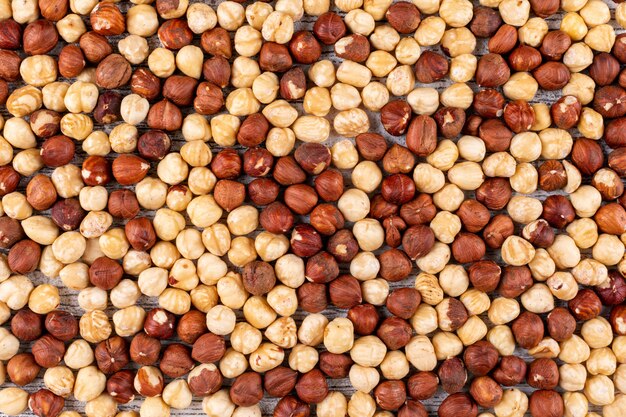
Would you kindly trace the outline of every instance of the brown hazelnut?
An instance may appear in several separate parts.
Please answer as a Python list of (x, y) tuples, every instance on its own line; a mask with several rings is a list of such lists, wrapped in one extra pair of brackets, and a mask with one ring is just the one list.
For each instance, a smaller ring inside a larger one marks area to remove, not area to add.
[(415, 288), (399, 288), (392, 291), (387, 298), (386, 303), (387, 310), (393, 314), (401, 318), (408, 320), (414, 315), (421, 301), (421, 295)]
[(57, 201), (52, 207), (51, 212), (51, 218), (56, 225), (64, 231), (76, 230), (86, 215), (85, 210), (80, 206), (80, 202), (74, 198), (70, 198)]
[(245, 185), (235, 181), (225, 179), (223, 180), (219, 180), (215, 185), (213, 192), (215, 200), (223, 209), (229, 212), (242, 205), (245, 199)]
[(32, 113), (29, 117), (29, 122), (32, 130), (35, 135), (44, 138), (50, 137), (58, 133), (60, 126), (61, 115), (54, 111), (45, 109), (41, 109)]
[(488, 341), (481, 340), (467, 347), (465, 350), (463, 358), (467, 368), (474, 376), (483, 376), (489, 373), (493, 369), (494, 369), (498, 362), (499, 354), (495, 347)]
[(221, 88), (223, 88), (227, 86), (230, 80), (231, 74), (231, 69), (227, 59), (221, 56), (214, 56), (205, 61), (203, 65), (202, 73), (205, 79), (211, 83), (216, 85)]
[(29, 239), (25, 239), (18, 242), (12, 246), (8, 254), (7, 259), (9, 268), (14, 272), (20, 274), (26, 274), (33, 271), (38, 267), (41, 254), (41, 249), (39, 244)]
[(334, 51), (336, 56), (343, 59), (361, 63), (367, 60), (369, 56), (371, 48), (369, 40), (364, 36), (360, 34), (350, 34), (350, 35), (343, 37), (337, 41), (334, 47)]
[(614, 305), (611, 309), (609, 320), (611, 324), (614, 334), (621, 335), (626, 335), (626, 330), (624, 327), (626, 316), (626, 307), (622, 305)]
[(537, 314), (526, 311), (523, 311), (512, 324), (511, 329), (516, 341), (520, 346), (526, 349), (530, 349), (538, 345), (542, 339), (544, 334), (544, 325), (541, 319)]
[(64, 342), (72, 340), (79, 332), (79, 324), (77, 319), (69, 312), (61, 310), (54, 310), (46, 315), (45, 322), (45, 328), (54, 337)]
[(7, 81), (11, 82), (16, 81), (20, 78), (20, 72), (19, 70), (21, 62), (21, 58), (16, 52), (12, 51), (4, 50), (0, 50), (0, 62), (3, 64), (0, 68), (0, 78)]
[(449, 70), (449, 64), (447, 59), (442, 55), (432, 51), (426, 51), (422, 52), (415, 65), (415, 71), (416, 79), (421, 83), (432, 83), (445, 77)]
[(420, 371), (410, 376), (407, 382), (407, 389), (409, 396), (417, 400), (425, 400), (431, 398), (437, 392), (439, 381), (438, 377), (432, 372)]
[(85, 58), (81, 49), (75, 45), (65, 45), (59, 54), (58, 65), (59, 72), (63, 77), (70, 78), (78, 76), (84, 68), (86, 64)]
[(39, 9), (42, 16), (47, 20), (55, 22), (60, 20), (67, 14), (68, 6), (68, 1), (66, 0), (46, 1), (48, 0), (39, 0)]
[(391, 5), (386, 12), (385, 17), (390, 25), (398, 32), (402, 34), (406, 34), (415, 32), (421, 20), (421, 14), (418, 8), (412, 3), (399, 2)]
[(385, 410), (396, 410), (404, 404), (406, 400), (406, 390), (404, 382), (397, 380), (389, 380), (381, 383), (374, 389), (374, 398), (379, 407)]
[(602, 308), (602, 304), (598, 296), (590, 289), (584, 289), (580, 290), (574, 298), (567, 303), (570, 311), (576, 320), (580, 320), (584, 321), (592, 319), (598, 316), (601, 312)]
[(160, 79), (147, 68), (138, 68), (132, 73), (130, 84), (131, 92), (139, 95), (150, 101), (152, 101), (158, 97), (161, 91), (161, 86)]
[(289, 395), (284, 397), (279, 400), (274, 409), (273, 417), (284, 417), (297, 416), (308, 417), (310, 414), (310, 405), (304, 402), (299, 400), (293, 396)]
[(561, 307), (557, 307), (549, 313), (546, 318), (548, 331), (550, 336), (551, 337), (558, 342), (562, 342), (570, 338), (573, 334), (576, 328), (576, 320), (569, 312), (566, 308)]
[(55, 417), (59, 415), (65, 406), (65, 399), (62, 397), (57, 395), (46, 389), (40, 389), (30, 395), (28, 402), (29, 409), (38, 417)]
[(91, 26), (95, 32), (105, 36), (120, 35), (124, 32), (126, 28), (124, 15), (122, 13), (114, 3), (98, 3), (92, 10), (90, 14), (90, 20)]
[(314, 188), (305, 184), (295, 184), (287, 187), (284, 193), (284, 202), (291, 210), (298, 214), (303, 215), (308, 214), (317, 205), (318, 197)]
[(533, 76), (541, 88), (545, 90), (556, 90), (561, 89), (570, 81), (570, 73), (568, 68), (563, 64), (559, 62), (555, 62), (551, 61), (543, 64), (536, 68), (533, 72)]
[(365, 160), (377, 161), (381, 160), (384, 156), (387, 150), (387, 143), (384, 137), (376, 133), (368, 133), (370, 132), (357, 135), (355, 139), (358, 152)]
[(293, 226), (294, 220), (294, 216), (288, 207), (279, 202), (273, 202), (262, 210), (259, 216), (259, 222), (263, 228), (271, 233), (279, 234), (288, 232)]
[(124, 273), (122, 266), (117, 262), (105, 256), (103, 256), (96, 259), (89, 268), (89, 278), (91, 283), (97, 287), (106, 290), (110, 290), (116, 286), (120, 281)]
[(296, 62), (303, 64), (312, 64), (318, 60), (322, 52), (320, 44), (311, 32), (307, 31), (299, 31), (294, 34), (289, 44), (290, 51)]
[(361, 289), (359, 281), (352, 276), (347, 274), (338, 277), (329, 284), (329, 297), (332, 304), (339, 308), (348, 309), (360, 304), (362, 301)]
[(243, 155), (243, 165), (242, 165), (244, 173), (253, 177), (262, 177), (267, 175), (270, 171), (273, 165), (274, 159), (270, 152), (263, 148), (253, 148), (245, 151)]
[(486, 150), (490, 152), (500, 152), (508, 150), (514, 133), (508, 128), (502, 120), (498, 119), (489, 119), (483, 121), (480, 125), (478, 131), (478, 135), (485, 143)]
[(45, 368), (53, 367), (59, 364), (65, 353), (65, 346), (63, 342), (50, 335), (44, 335), (32, 344), (31, 351), (38, 365)]
[(493, 291), (497, 288), (500, 281), (501, 273), (501, 268), (493, 260), (481, 260), (474, 263), (469, 267), (468, 272), (470, 281), (474, 287), (480, 291), (488, 293)]
[(567, 183), (567, 176), (562, 163), (556, 160), (550, 160), (545, 162), (540, 166), (538, 171), (539, 175), (539, 185), (542, 190), (547, 191), (554, 191), (564, 187)]
[(529, 267), (523, 266), (506, 266), (503, 272), (498, 291), (503, 297), (512, 298), (516, 298), (522, 294), (533, 285), (533, 281)]
[(20, 240), (24, 238), (24, 232), (20, 223), (18, 220), (11, 218), (7, 216), (0, 216), (0, 247), (6, 249), (11, 247)]
[(501, 358), (500, 363), (493, 373), (493, 376), (496, 381), (502, 385), (507, 386), (516, 386), (524, 381), (527, 369), (527, 366), (523, 359), (517, 356), (505, 356)]
[(488, 246), (492, 249), (496, 249), (501, 247), (506, 238), (512, 235), (514, 231), (514, 225), (512, 219), (507, 214), (498, 214), (492, 218), (483, 231), (483, 237), (486, 244)]
[(517, 28), (507, 24), (503, 24), (505, 25), (500, 26), (493, 36), (489, 39), (488, 44), (488, 48), (489, 52), (497, 54), (505, 54), (509, 52), (514, 48), (517, 43), (518, 37)]
[(380, 269), (380, 276), (390, 282), (398, 282), (408, 277), (412, 270), (412, 265), (411, 261), (405, 253), (397, 249), (393, 248), (388, 250), (387, 250), (379, 255)]
[(425, 408), (423, 404), (418, 401), (412, 400), (407, 400), (405, 404), (402, 406), (398, 412), (398, 417), (427, 417), (428, 413)]
[(469, 395), (465, 393), (455, 393), (445, 398), (440, 405), (438, 409), (438, 417), (450, 417), (457, 416), (476, 417), (478, 413), (477, 405), (474, 403)]
[(58, 40), (58, 34), (55, 26), (51, 22), (42, 19), (29, 23), (25, 28), (22, 36), (23, 50), (29, 55), (44, 55), (51, 51), (57, 44)]
[(443, 361), (438, 370), (438, 376), (443, 390), (449, 394), (460, 392), (467, 382), (467, 372), (462, 360), (456, 357), (454, 358), (450, 358)]
[(334, 354), (326, 351), (319, 354), (319, 368), (330, 378), (336, 379), (348, 377), (350, 368), (353, 364), (352, 358), (345, 354)]
[(496, 211), (501, 210), (508, 204), (512, 194), (512, 189), (509, 180), (506, 178), (497, 177), (495, 178), (487, 178), (475, 192), (476, 200), (485, 205), (488, 209)]
[(122, 97), (119, 93), (112, 91), (104, 91), (98, 98), (97, 104), (93, 112), (94, 119), (99, 123), (104, 124), (112, 123), (121, 119), (121, 112), (120, 114)]
[[(167, 78), (164, 84), (162, 93), (164, 97), (170, 100), (175, 104), (179, 106), (187, 106), (192, 105), (198, 82), (197, 80), (191, 77), (182, 75), (172, 75), (171, 77)], [(171, 20), (166, 22), (171, 22)]]
[(381, 194), (377, 194), (370, 200), (370, 211), (369, 215), (373, 218), (379, 220), (384, 219), (390, 216), (396, 215), (399, 209), (398, 205), (392, 203), (387, 201)]
[(477, 235), (460, 231), (456, 236), (451, 246), (452, 255), (456, 261), (462, 264), (463, 263), (475, 262), (479, 260), (485, 255), (486, 247), (484, 241)]
[(594, 80), (597, 85), (602, 86), (611, 85), (617, 77), (620, 71), (620, 64), (618, 60), (610, 54), (605, 52), (603, 52), (594, 56), (593, 62), (589, 69), (589, 76)]
[(490, 217), (490, 212), (483, 204), (473, 199), (469, 199), (462, 202), (456, 213), (464, 227), (468, 232), (475, 233), (481, 230), (489, 223)]
[(601, 147), (597, 141), (583, 138), (575, 139), (571, 155), (572, 161), (583, 175), (591, 175), (600, 169), (604, 164), (604, 154)]
[(186, 345), (175, 343), (166, 347), (161, 358), (159, 366), (164, 375), (173, 378), (181, 377), (189, 372), (195, 366), (195, 362), (191, 357), (190, 350)]
[(249, 407), (259, 403), (263, 397), (263, 387), (261, 377), (257, 372), (246, 372), (237, 377), (234, 381), (229, 391), (230, 398), (232, 402), (241, 407)]
[(528, 131), (535, 121), (534, 110), (525, 100), (516, 100), (508, 103), (504, 108), (504, 114), (503, 112), (504, 119), (507, 125), (513, 132), (518, 133)]
[(297, 291), (298, 305), (305, 311), (311, 313), (318, 313), (326, 309), (328, 303), (325, 285), (312, 282), (306, 282), (298, 288)]
[(568, 34), (560, 30), (554, 30), (556, 31), (551, 31), (546, 34), (542, 42), (540, 49), (541, 54), (548, 59), (553, 61), (557, 61), (561, 60), (564, 53), (568, 50), (571, 45), (571, 39)]
[(402, 232), (406, 229), (406, 224), (402, 218), (397, 216), (392, 215), (385, 218), (383, 222), (383, 226), (385, 230), (385, 240), (386, 244), (393, 248), (397, 248), (401, 243), (401, 236)]
[(6, 372), (12, 382), (17, 385), (22, 386), (27, 385), (35, 380), (41, 368), (36, 362), (33, 355), (30, 353), (19, 353), (11, 358), (6, 364)]
[(305, 277), (309, 280), (316, 283), (327, 283), (335, 279), (339, 274), (339, 268), (337, 262), (333, 256), (327, 252), (322, 251), (307, 260), (305, 268)]
[[(294, 67), (284, 73), (280, 80), (279, 85), (280, 96), (286, 100), (292, 101), (300, 99), (304, 97), (306, 90), (307, 79), (301, 67)], [(315, 39), (311, 36), (313, 40)]]
[(335, 258), (339, 262), (350, 262), (355, 257), (359, 250), (358, 243), (350, 229), (342, 229), (337, 232), (328, 240), (327, 249)]
[(170, 19), (163, 22), (158, 29), (158, 37), (162, 45), (166, 48), (173, 50), (177, 50), (182, 48), (185, 46), (190, 44), (193, 38), (193, 33), (187, 24), (186, 20), (180, 19)]
[(389, 102), (382, 107), (380, 111), (381, 115), (381, 122), (385, 130), (390, 134), (394, 136), (399, 136), (405, 133), (411, 118), (412, 112), (411, 108), (407, 102), (403, 100), (395, 100)]
[(134, 389), (140, 394), (145, 397), (153, 397), (160, 396), (164, 387), (164, 380), (161, 372), (157, 369), (150, 366), (145, 366), (138, 369), (134, 381)]
[(609, 234), (620, 235), (626, 232), (626, 209), (617, 203), (610, 203), (600, 207), (594, 216), (594, 219), (601, 231)]
[(302, 168), (308, 173), (313, 175), (317, 175), (323, 172), (331, 163), (331, 153), (328, 147), (321, 144), (313, 143), (304, 143), (296, 149), (294, 155), (295, 159)]
[(510, 70), (508, 64), (500, 54), (489, 53), (481, 57), (478, 61), (475, 76), (476, 81), (479, 86), (493, 88), (500, 86), (506, 83), (510, 76)]
[[(263, 387), (268, 395), (275, 397), (283, 397), (289, 394), (294, 389), (298, 376), (298, 372), (284, 366), (279, 366), (266, 372), (263, 379)], [(321, 357), (326, 353), (331, 354), (327, 352), (325, 352), (320, 355), (320, 364), (321, 362)]]
[(379, 315), (374, 306), (370, 304), (362, 304), (350, 308), (347, 314), (347, 317), (353, 324), (356, 334), (362, 335), (369, 335), (373, 333), (378, 325)]
[(248, 184), (247, 190), (250, 200), (255, 204), (261, 206), (267, 205), (275, 201), (279, 194), (280, 187), (274, 180), (267, 178), (257, 178)]
[(488, 7), (476, 7), (474, 10), (474, 14), (472, 20), (469, 25), (469, 28), (476, 37), (483, 38), (488, 38), (494, 35), (498, 30), (502, 24), (502, 20), (499, 13), (495, 10)]
[(73, 159), (75, 152), (75, 147), (73, 141), (65, 135), (58, 135), (46, 139), (41, 146), (41, 150), (40, 152), (43, 163), (50, 167), (59, 167), (68, 164)]
[(133, 371), (129, 370), (123, 370), (114, 374), (107, 380), (106, 387), (107, 391), (116, 402), (122, 404), (126, 404), (132, 401), (135, 397), (134, 381), (135, 375)]
[(321, 42), (327, 45), (332, 45), (345, 35), (346, 31), (346, 27), (341, 17), (333, 12), (326, 12), (318, 17), (313, 27), (313, 33)]
[(537, 390), (530, 395), (529, 402), (529, 408), (530, 412), (533, 417), (555, 417), (562, 416), (564, 412), (564, 404), (563, 399), (558, 392), (551, 390)]
[(376, 334), (383, 342), (389, 350), (397, 350), (402, 348), (408, 344), (412, 336), (412, 327), (403, 319), (392, 316), (383, 320), (378, 329)]
[(161, 308), (154, 308), (147, 313), (144, 323), (144, 330), (147, 335), (159, 339), (168, 339), (172, 337), (174, 333), (174, 328), (175, 316), (171, 313)]
[(626, 280), (616, 271), (609, 271), (608, 281), (594, 288), (603, 305), (616, 305), (622, 303), (626, 298)]
[(244, 266), (242, 273), (242, 279), (244, 287), (247, 291), (253, 295), (262, 295), (267, 293), (274, 287), (276, 280), (273, 267), (268, 263), (261, 261), (252, 261)]
[(198, 310), (191, 310), (183, 315), (179, 320), (177, 325), (176, 332), (179, 338), (185, 343), (192, 344), (203, 334), (207, 332), (206, 315)]
[(35, 210), (39, 210), (41, 211), (46, 210), (54, 204), (57, 198), (56, 188), (49, 177), (43, 174), (37, 174), (29, 181), (26, 190), (26, 196), (27, 200)]
[(477, 114), (483, 117), (490, 118), (494, 118), (502, 116), (506, 102), (502, 94), (498, 91), (494, 89), (485, 89), (476, 93), (473, 100), (472, 107)]
[(435, 150), (437, 142), (437, 125), (434, 119), (426, 115), (419, 115), (410, 122), (406, 137), (406, 143), (409, 150), (415, 155), (423, 157), (430, 155)]
[(137, 149), (141, 157), (153, 161), (157, 161), (163, 159), (169, 152), (171, 145), (171, 140), (166, 133), (158, 130), (149, 130), (141, 135), (138, 139), (137, 145)]
[(527, 224), (524, 228), (522, 232), (523, 237), (536, 247), (545, 248), (549, 247), (553, 242), (555, 238), (555, 232), (545, 219), (539, 219)]
[(594, 175), (591, 182), (592, 186), (600, 192), (603, 200), (610, 201), (620, 197), (624, 191), (624, 185), (619, 175), (609, 168), (598, 170)]
[(219, 56), (228, 59), (232, 57), (232, 45), (229, 33), (224, 29), (220, 27), (216, 27), (203, 33), (201, 37), (201, 47), (208, 55)]
[(109, 161), (102, 156), (96, 155), (90, 155), (82, 162), (81, 176), (86, 185), (90, 186), (105, 185), (111, 181), (112, 177)]
[(130, 354), (132, 361), (140, 365), (148, 366), (155, 364), (160, 355), (161, 343), (157, 339), (147, 335), (148, 334), (142, 332), (136, 335), (131, 342), (130, 347)]
[(531, 362), (528, 367), (527, 382), (531, 387), (538, 389), (553, 389), (558, 385), (559, 377), (559, 372), (558, 367), (555, 361), (549, 358), (539, 358)]
[(7, 19), (0, 22), (0, 48), (5, 49), (9, 49), (14, 50), (20, 48), (22, 41), (22, 29), (20, 25), (15, 20), (11, 19)]
[(99, 369), (106, 374), (111, 374), (119, 371), (127, 365), (130, 360), (128, 348), (125, 340), (117, 335), (99, 343), (96, 347), (94, 352), (96, 361)]
[(122, 190), (116, 190), (111, 192), (108, 200), (107, 211), (115, 217), (126, 219), (132, 219), (139, 213), (140, 209), (139, 204), (134, 192), (130, 190), (124, 189)]
[(0, 196), (3, 196), (12, 192), (16, 190), (18, 185), (21, 178), (20, 174), (16, 171), (9, 165), (0, 167)]
[(133, 218), (126, 223), (125, 228), (125, 233), (126, 237), (133, 249), (141, 251), (149, 250), (156, 243), (156, 233), (150, 220), (146, 218)]
[(551, 195), (546, 198), (543, 203), (543, 207), (542, 218), (546, 220), (552, 227), (562, 229), (575, 219), (575, 211), (570, 201), (565, 196), (559, 195)]
[(490, 377), (486, 376), (481, 376), (473, 380), (470, 386), (470, 393), (472, 397), (481, 407), (490, 408), (499, 403), (503, 395), (503, 391), (500, 385)]
[(415, 224), (407, 229), (403, 235), (402, 239), (402, 243), (404, 251), (412, 260), (419, 258), (428, 254), (434, 245), (435, 241), (435, 237), (431, 228), (427, 226), (419, 224)]
[(262, 71), (279, 72), (285, 72), (291, 68), (293, 64), (293, 62), (287, 46), (273, 42), (265, 42), (262, 46), (259, 55), (258, 63)]
[(219, 361), (224, 355), (226, 348), (224, 338), (221, 336), (210, 333), (206, 333), (198, 338), (193, 345), (192, 352), (192, 358), (197, 361), (203, 363), (210, 363)]
[(552, 105), (550, 111), (553, 122), (558, 127), (566, 130), (574, 127), (578, 123), (582, 107), (581, 103), (576, 97), (568, 95), (569, 96), (563, 96)]
[(23, 308), (16, 313), (11, 320), (11, 331), (13, 335), (22, 341), (33, 341), (41, 336), (43, 327), (42, 324), (42, 319), (40, 315), (33, 312), (27, 308)]
[[(150, 128), (169, 131), (179, 130), (182, 125), (182, 113), (178, 107), (167, 99), (164, 99), (151, 106), (147, 116), (147, 123)], [(198, 99), (198, 96), (194, 102), (194, 107), (198, 113), (205, 114), (199, 111), (195, 103)], [(201, 83), (198, 89), (200, 89), (204, 83)]]
[(295, 386), (296, 393), (301, 400), (307, 403), (319, 403), (328, 395), (328, 387), (326, 379), (323, 374), (319, 369), (314, 369), (300, 376)]
[(209, 366), (196, 367), (189, 375), (188, 380), (189, 388), (193, 395), (201, 397), (207, 396), (216, 392), (222, 387), (223, 377), (220, 371), (216, 366), (211, 365)]
[(383, 167), (385, 171), (390, 174), (403, 173), (408, 173), (412, 171), (416, 163), (415, 158), (411, 151), (405, 147), (398, 144), (393, 144), (386, 152), (383, 158)]
[(442, 107), (435, 113), (434, 118), (437, 124), (439, 131), (443, 137), (450, 139), (457, 137), (461, 132), (466, 120), (466, 115), (463, 109), (455, 107)]
[(237, 140), (242, 146), (253, 147), (260, 145), (265, 139), (269, 130), (269, 123), (263, 114), (259, 113), (255, 113), (246, 117), (243, 121), (237, 133)]
[(345, 220), (340, 210), (336, 206), (329, 204), (321, 204), (316, 206), (310, 214), (310, 223), (318, 232), (324, 235), (333, 235), (338, 230), (344, 227)]
[(511, 52), (508, 59), (509, 64), (512, 69), (519, 72), (528, 72), (537, 68), (542, 62), (542, 57), (540, 52), (536, 49), (527, 45), (520, 45)]
[(142, 158), (135, 155), (123, 154), (115, 158), (112, 164), (112, 173), (117, 182), (121, 185), (133, 185), (140, 181), (146, 176), (148, 171), (150, 168), (150, 164)]
[(217, 178), (222, 179), (235, 179), (242, 173), (242, 162), (241, 158), (234, 149), (225, 149), (215, 154), (211, 162), (211, 169)]
[(110, 54), (99, 63), (96, 69), (95, 78), (95, 82), (99, 87), (109, 89), (115, 89), (126, 85), (130, 80), (132, 73), (132, 69), (130, 64), (122, 55), (116, 54)]

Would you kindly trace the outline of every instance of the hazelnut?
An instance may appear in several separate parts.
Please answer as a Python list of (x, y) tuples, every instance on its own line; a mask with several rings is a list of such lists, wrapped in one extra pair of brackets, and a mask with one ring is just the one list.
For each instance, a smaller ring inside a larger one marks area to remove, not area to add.
[(559, 372), (555, 361), (548, 358), (541, 358), (535, 360), (528, 365), (527, 383), (531, 386), (538, 389), (553, 389), (557, 386), (559, 379)]
[(457, 358), (448, 358), (440, 366), (438, 370), (438, 374), (443, 390), (450, 394), (460, 392), (467, 382), (467, 372), (461, 359)]
[(41, 389), (31, 394), (28, 400), (28, 406), (33, 413), (38, 416), (59, 416), (65, 405), (65, 399), (57, 395), (46, 389)]
[(25, 341), (33, 341), (40, 337), (42, 333), (42, 321), (41, 316), (28, 309), (22, 309), (16, 313), (11, 320), (11, 331), (16, 338)]
[(297, 380), (298, 374), (297, 372), (287, 367), (279, 366), (265, 373), (263, 383), (263, 387), (268, 394), (274, 397), (283, 397), (289, 394), (294, 388)]
[(474, 403), (469, 395), (464, 393), (456, 393), (450, 395), (443, 400), (439, 407), (438, 412), (438, 417), (447, 417), (457, 415), (475, 416), (478, 414), (477, 405)]
[(516, 356), (503, 356), (499, 365), (493, 373), (494, 379), (499, 383), (506, 386), (516, 386), (524, 381), (527, 369), (527, 366), (523, 359)]

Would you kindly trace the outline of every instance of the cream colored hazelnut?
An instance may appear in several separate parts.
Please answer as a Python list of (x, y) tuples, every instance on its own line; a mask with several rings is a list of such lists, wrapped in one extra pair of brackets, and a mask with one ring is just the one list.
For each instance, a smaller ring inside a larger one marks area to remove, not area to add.
[(467, 27), (459, 27), (451, 29), (445, 31), (440, 42), (442, 47), (448, 51), (449, 56), (453, 58), (463, 54), (471, 54), (475, 50), (477, 41), (473, 33)]
[(508, 81), (504, 84), (503, 89), (504, 95), (511, 100), (521, 100), (530, 101), (534, 98), (538, 88), (538, 83), (528, 72), (519, 72), (511, 75)]
[(434, 347), (430, 340), (427, 336), (418, 335), (413, 337), (405, 347), (405, 353), (408, 360), (414, 367), (420, 371), (431, 371), (437, 366), (437, 359)]
[(501, 401), (493, 407), (496, 417), (523, 417), (528, 409), (528, 398), (525, 393), (515, 388), (504, 390)]
[(303, 373), (313, 370), (319, 359), (319, 355), (316, 349), (312, 347), (300, 344), (293, 346), (288, 358), (288, 362), (291, 369)]
[(417, 267), (429, 274), (435, 274), (441, 271), (449, 261), (451, 255), (450, 248), (446, 244), (439, 242), (435, 242), (434, 246), (428, 254), (416, 260)]
[[(446, 21), (440, 17), (434, 16), (428, 16), (420, 22), (420, 24), (415, 32), (414, 37), (420, 46), (434, 46), (440, 42), (444, 34), (446, 27)], [(439, 6), (439, 1), (437, 0), (437, 6)]]
[(488, 317), (491, 322), (496, 325), (503, 325), (512, 321), (520, 314), (520, 306), (516, 299), (509, 299), (501, 297), (493, 300), (488, 311)]
[(84, 23), (82, 19), (79, 15), (75, 14), (68, 14), (56, 23), (56, 28), (60, 35), (66, 42), (70, 43), (77, 42), (82, 34), (86, 32), (86, 28)]
[(436, 89), (428, 87), (414, 88), (408, 95), (407, 98), (408, 105), (409, 104), (414, 112), (418, 114), (431, 115), (439, 108), (439, 93)]
[(489, 342), (493, 344), (498, 351), (500, 355), (505, 356), (513, 354), (516, 346), (514, 336), (509, 326), (503, 325), (497, 325), (489, 330), (486, 337)]
[(294, 29), (294, 25), (292, 17), (285, 13), (278, 11), (274, 11), (268, 15), (263, 23), (261, 32), (263, 37), (266, 41), (275, 42), (282, 44), (287, 43), (292, 37)]
[(350, 263), (350, 272), (355, 278), (364, 281), (375, 279), (380, 269), (380, 263), (376, 257), (372, 252), (359, 252), (352, 260)]
[(403, 96), (409, 94), (413, 90), (415, 83), (415, 79), (414, 72), (411, 66), (407, 65), (401, 65), (393, 69), (387, 76), (386, 85), (391, 94), (395, 96)]
[(350, 367), (349, 376), (350, 382), (353, 387), (359, 391), (364, 392), (369, 392), (373, 390), (378, 384), (380, 380), (380, 375), (376, 368), (363, 366), (355, 364)]

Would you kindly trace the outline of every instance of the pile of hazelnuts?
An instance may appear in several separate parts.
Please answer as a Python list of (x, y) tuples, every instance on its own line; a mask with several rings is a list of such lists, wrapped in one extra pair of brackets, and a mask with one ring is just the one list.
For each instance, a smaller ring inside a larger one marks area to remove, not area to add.
[(623, 417), (626, 413), (626, 67), (626, 3), (600, 0), (331, 0), (219, 1), (215, 5), (187, 0), (0, 0), (0, 414), (48, 417), (168, 417), (201, 408), (208, 417), (524, 417)]

